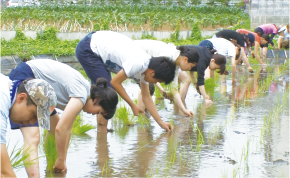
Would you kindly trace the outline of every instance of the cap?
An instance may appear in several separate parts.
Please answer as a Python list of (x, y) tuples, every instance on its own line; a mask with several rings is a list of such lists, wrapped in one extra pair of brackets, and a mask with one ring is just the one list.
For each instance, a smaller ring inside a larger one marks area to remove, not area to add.
[(255, 41), (255, 36), (252, 34), (250, 33), (247, 35), (250, 42), (251, 42), (251, 45), (252, 47)]
[(55, 107), (57, 103), (57, 98), (53, 88), (52, 87), (49, 83), (44, 80), (40, 79), (33, 79), (24, 82), (24, 86), (27, 92), (31, 99), (37, 106), (37, 116), (39, 124), (39, 125), (45, 129), (50, 130), (50, 115), (55, 108)]

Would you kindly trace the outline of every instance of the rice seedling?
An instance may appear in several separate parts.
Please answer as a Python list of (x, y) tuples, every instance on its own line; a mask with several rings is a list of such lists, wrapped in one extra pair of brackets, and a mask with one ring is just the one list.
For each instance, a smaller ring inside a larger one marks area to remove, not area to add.
[(208, 141), (209, 145), (214, 145), (216, 144), (218, 139), (220, 136), (220, 131), (219, 126), (214, 126), (214, 129), (209, 130), (208, 135)]
[(44, 130), (43, 138), (42, 143), (43, 147), (47, 162), (47, 166), (46, 171), (53, 171), (53, 167), (57, 158), (57, 152), (55, 139), (53, 135), (49, 134), (48, 134), (47, 130)]
[(72, 134), (78, 135), (83, 134), (88, 131), (96, 128), (96, 127), (90, 124), (84, 124), (84, 121), (81, 114), (79, 114), (76, 118), (73, 124), (72, 130)]
[(150, 120), (151, 119), (146, 116), (142, 114), (138, 114), (140, 115), (137, 117), (137, 119), (136, 123), (139, 124), (145, 131), (145, 128), (149, 128), (147, 129), (151, 130)]
[(204, 86), (206, 90), (206, 91), (209, 95), (213, 95), (214, 93), (215, 87), (216, 89), (217, 84), (214, 79), (215, 78), (209, 78), (205, 80), (205, 85)]
[(203, 135), (202, 134), (199, 128), (197, 127), (196, 126), (198, 133), (198, 137), (196, 138), (198, 138), (197, 142), (196, 151), (197, 152), (199, 153), (202, 146), (205, 142), (204, 141)]
[[(32, 151), (33, 151), (30, 146), (24, 150), (23, 151), (23, 146), (19, 148), (16, 149), (18, 142), (14, 145), (14, 146), (9, 156), (12, 168), (17, 171), (14, 172), (16, 172), (21, 168), (24, 166), (27, 166), (35, 164), (35, 160), (31, 160), (27, 161), (27, 160), (30, 156)], [(7, 151), (9, 147), (9, 142), (7, 145)]]
[(127, 125), (131, 126), (135, 124), (134, 122), (134, 118), (133, 114), (132, 114), (130, 109), (128, 108), (123, 104), (124, 105), (120, 105), (117, 110), (115, 114), (114, 121), (115, 124), (123, 125)]
[(101, 177), (106, 177), (110, 176), (113, 172), (111, 172), (111, 166), (110, 168), (111, 161), (110, 159), (110, 163), (107, 159), (106, 162), (103, 166), (101, 174)]

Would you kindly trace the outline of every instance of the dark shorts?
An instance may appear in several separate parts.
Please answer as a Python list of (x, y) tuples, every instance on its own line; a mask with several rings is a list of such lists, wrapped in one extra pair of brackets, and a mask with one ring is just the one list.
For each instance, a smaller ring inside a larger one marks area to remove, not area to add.
[[(85, 71), (87, 75), (90, 79), (92, 84), (96, 84), (96, 80), (101, 77), (107, 79), (109, 87), (113, 88), (113, 87), (110, 82), (111, 80), (111, 75), (110, 71), (106, 69), (105, 65), (101, 57), (96, 54), (92, 51), (90, 46), (91, 38), (91, 37), (94, 32), (92, 32), (89, 34), (79, 42), (76, 48), (76, 56), (78, 60), (82, 66)], [(149, 84), (149, 87), (151, 96), (154, 94), (155, 88), (154, 84)], [(140, 86), (140, 82), (135, 80), (138, 85)]]
[(85, 71), (87, 75), (90, 79), (92, 84), (96, 84), (96, 80), (101, 77), (107, 79), (109, 87), (113, 88), (113, 87), (110, 82), (111, 80), (111, 74), (109, 70), (107, 70), (103, 62), (102, 58), (93, 52), (90, 47), (91, 37), (94, 32), (92, 32), (89, 34), (78, 43), (75, 53), (78, 60), (82, 66)]
[(207, 40), (204, 40), (200, 42), (198, 46), (200, 46), (208, 48), (210, 50), (214, 49), (213, 48), (213, 45), (211, 41)]
[[(24, 62), (21, 62), (14, 70), (13, 68), (8, 77), (12, 80), (25, 80), (31, 78), (35, 78), (35, 77), (29, 65)], [(27, 126), (23, 124), (17, 124), (13, 123), (10, 119), (11, 129), (19, 129), (19, 127), (32, 127), (30, 126), (38, 127), (38, 121), (34, 124), (30, 124)], [(51, 115), (51, 116), (56, 114), (57, 113), (56, 110), (54, 110)]]

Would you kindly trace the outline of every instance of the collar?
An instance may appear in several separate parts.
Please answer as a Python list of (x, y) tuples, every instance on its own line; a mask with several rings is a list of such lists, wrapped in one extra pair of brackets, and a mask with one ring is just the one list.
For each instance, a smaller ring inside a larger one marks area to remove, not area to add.
[(18, 87), (22, 81), (20, 80), (13, 80), (11, 84), (10, 93), (11, 104), (13, 105), (16, 99), (16, 98), (15, 95), (16, 97)]

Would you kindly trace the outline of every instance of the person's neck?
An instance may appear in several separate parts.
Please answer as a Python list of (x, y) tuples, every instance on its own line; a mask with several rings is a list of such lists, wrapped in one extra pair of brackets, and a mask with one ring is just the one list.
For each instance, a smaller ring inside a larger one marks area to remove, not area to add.
[(177, 59), (174, 61), (177, 66), (180, 66), (182, 60), (182, 56), (179, 55)]

